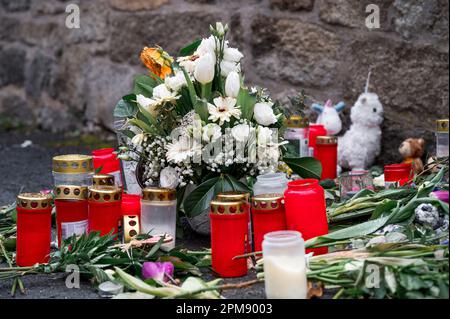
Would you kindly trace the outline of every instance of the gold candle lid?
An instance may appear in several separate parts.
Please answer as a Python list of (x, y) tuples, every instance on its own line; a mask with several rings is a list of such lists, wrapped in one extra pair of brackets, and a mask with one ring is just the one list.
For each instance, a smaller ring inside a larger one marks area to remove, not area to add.
[(210, 202), (210, 212), (213, 214), (227, 215), (232, 214), (241, 214), (245, 213), (246, 204), (245, 202), (241, 200), (235, 201), (225, 201), (215, 200)]
[(59, 185), (54, 188), (54, 191), (55, 199), (60, 200), (86, 200), (88, 195), (88, 189), (86, 186), (66, 185)]
[(52, 197), (50, 194), (34, 193), (22, 193), (17, 196), (17, 206), (30, 210), (39, 210), (46, 209), (51, 206)]
[(133, 237), (139, 234), (140, 232), (139, 216), (135, 215), (126, 215), (124, 216), (123, 217), (123, 237), (124, 243), (127, 243), (131, 241)]
[(97, 187), (89, 187), (88, 192), (88, 199), (89, 201), (98, 202), (117, 202), (121, 200), (121, 189), (117, 187), (113, 186), (99, 186)]
[(284, 198), (282, 194), (260, 194), (262, 195), (257, 195), (253, 197), (252, 198), (252, 207), (253, 209), (262, 210), (274, 210), (284, 206)]
[(294, 116), (290, 116), (290, 117), (286, 122), (287, 126), (291, 128), (305, 128), (309, 126), (309, 122), (308, 118), (297, 115), (292, 115)]
[(338, 140), (337, 137), (333, 136), (317, 136), (316, 139), (316, 145), (330, 145), (337, 144)]
[(63, 173), (75, 174), (76, 173), (89, 173), (94, 172), (93, 160), (92, 156), (88, 155), (74, 154), (67, 155), (61, 155), (53, 157), (52, 168), (54, 172)]
[(114, 186), (115, 184), (115, 178), (113, 175), (107, 174), (94, 174), (93, 177), (93, 185), (96, 186)]
[(176, 199), (176, 191), (175, 189), (165, 188), (151, 187), (147, 187), (142, 190), (142, 199), (146, 201), (172, 201)]
[(226, 191), (228, 192), (223, 192), (218, 194), (216, 199), (219, 201), (244, 201), (248, 202), (250, 197), (250, 193), (249, 192), (239, 191)]
[(442, 133), (448, 133), (449, 131), (449, 119), (441, 119), (436, 121), (436, 131)]

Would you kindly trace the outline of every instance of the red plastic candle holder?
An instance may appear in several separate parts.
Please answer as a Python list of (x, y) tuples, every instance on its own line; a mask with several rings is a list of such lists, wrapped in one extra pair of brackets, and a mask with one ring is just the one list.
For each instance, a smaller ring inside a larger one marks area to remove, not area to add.
[(141, 197), (140, 195), (130, 194), (122, 194), (121, 208), (121, 212), (122, 216), (138, 216), (139, 219), (141, 215)]
[(121, 172), (120, 164), (120, 160), (114, 152), (115, 150), (112, 148), (105, 148), (92, 151), (93, 159), (94, 166), (95, 170), (101, 169), (99, 173), (113, 175), (117, 186), (122, 187), (123, 185), (123, 180)]
[(337, 162), (338, 158), (337, 153), (337, 138), (333, 136), (318, 136), (316, 139), (316, 158), (321, 162), (322, 166), (322, 172), (321, 179), (333, 179), (337, 178)]
[(21, 267), (32, 266), (37, 263), (47, 263), (49, 259), (51, 239), (51, 212), (52, 208), (51, 203), (51, 196), (38, 193), (22, 193), (17, 198), (17, 229), (16, 264)]
[(58, 243), (60, 248), (62, 241), (73, 236), (80, 236), (88, 232), (88, 212), (87, 191), (87, 187), (70, 185), (60, 185), (55, 187), (54, 191), (55, 197), (56, 216)]
[(404, 186), (409, 180), (413, 178), (413, 169), (411, 163), (403, 163), (399, 164), (393, 164), (384, 166), (385, 187), (388, 188), (393, 185)]
[(122, 218), (121, 209), (121, 189), (114, 187), (103, 186), (105, 187), (92, 188), (94, 187), (89, 188), (88, 197), (88, 226), (89, 232), (98, 231), (102, 237), (103, 236), (109, 233), (116, 234), (118, 233), (118, 228)]
[(215, 272), (222, 277), (239, 277), (247, 275), (247, 262), (246, 258), (234, 259), (234, 257), (248, 253), (248, 214), (246, 208), (247, 204), (242, 201), (227, 202), (219, 201), (212, 201), (210, 214), (211, 228), (211, 239), (212, 267)]
[[(306, 179), (302, 180), (296, 180), (288, 183), (288, 188), (284, 194), (285, 206), (287, 229), (299, 231), (305, 240), (323, 235), (328, 234), (328, 225), (326, 211), (326, 207), (324, 190), (319, 184), (318, 180), (314, 179)], [(329, 248), (324, 247), (323, 248), (307, 249), (307, 252), (313, 252), (317, 255), (327, 253)]]
[(327, 131), (323, 124), (310, 124), (309, 129), (309, 147), (313, 149), (313, 154), (312, 154), (315, 158), (316, 154), (316, 138), (319, 136), (325, 136), (327, 135)]
[(262, 251), (262, 242), (266, 233), (287, 229), (286, 224), (283, 194), (261, 194), (263, 195), (258, 195), (252, 198), (252, 208), (251, 210), (253, 225), (254, 243), (255, 251)]

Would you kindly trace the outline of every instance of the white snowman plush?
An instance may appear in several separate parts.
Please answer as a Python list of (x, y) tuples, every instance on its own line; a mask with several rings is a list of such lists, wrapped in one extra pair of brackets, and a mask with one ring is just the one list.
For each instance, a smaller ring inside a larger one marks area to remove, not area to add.
[(369, 71), (365, 92), (361, 94), (355, 104), (351, 109), (351, 119), (352, 123), (349, 130), (343, 136), (339, 138), (338, 145), (338, 154), (339, 164), (342, 168), (351, 169), (366, 169), (370, 167), (380, 152), (381, 146), (381, 136), (382, 134), (380, 126), (383, 121), (383, 107), (379, 99), (377, 94), (368, 92), (370, 75)]
[(345, 102), (340, 102), (333, 106), (331, 100), (328, 100), (323, 106), (317, 103), (312, 104), (312, 109), (319, 114), (317, 119), (316, 124), (322, 124), (326, 128), (328, 135), (335, 135), (339, 133), (342, 128), (342, 124), (341, 120), (339, 116), (339, 112), (345, 108)]

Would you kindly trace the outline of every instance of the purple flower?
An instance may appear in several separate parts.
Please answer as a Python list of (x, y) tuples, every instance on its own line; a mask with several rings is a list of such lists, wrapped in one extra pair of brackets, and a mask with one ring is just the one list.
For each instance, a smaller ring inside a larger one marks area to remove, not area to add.
[(173, 277), (174, 271), (174, 265), (170, 262), (144, 262), (142, 269), (142, 276), (145, 280), (151, 278), (157, 281), (164, 282), (166, 282), (170, 279), (167, 277)]
[(431, 193), (430, 196), (447, 203), (449, 203), (449, 191), (442, 190), (438, 190)]

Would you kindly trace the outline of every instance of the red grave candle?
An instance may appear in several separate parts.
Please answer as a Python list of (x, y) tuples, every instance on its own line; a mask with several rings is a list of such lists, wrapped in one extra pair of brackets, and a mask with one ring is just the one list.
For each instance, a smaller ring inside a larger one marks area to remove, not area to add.
[(322, 172), (321, 179), (335, 179), (337, 176), (337, 137), (331, 136), (318, 136), (316, 139), (316, 158), (321, 162), (322, 166)]
[(88, 232), (88, 212), (87, 191), (87, 187), (70, 185), (60, 185), (55, 187), (54, 194), (55, 192), (55, 199), (56, 215), (58, 242), (60, 248), (62, 241), (73, 236), (80, 236)]
[(118, 232), (119, 223), (121, 223), (122, 216), (121, 211), (121, 191), (118, 187), (104, 186), (95, 188), (93, 187), (89, 188), (88, 197), (88, 228), (89, 232), (98, 231), (102, 237), (112, 231), (112, 234), (117, 234)]
[(121, 212), (122, 216), (137, 216), (140, 220), (141, 210), (141, 197), (140, 195), (130, 194), (122, 194), (121, 208)]
[(310, 124), (309, 129), (309, 147), (313, 149), (313, 154), (310, 156), (316, 156), (316, 138), (319, 136), (325, 136), (327, 135), (327, 131), (323, 124)]
[(17, 196), (17, 235), (16, 258), (16, 264), (23, 267), (32, 266), (37, 263), (47, 263), (49, 259), (51, 239), (51, 214), (52, 208), (51, 203), (52, 199), (50, 195), (46, 195), (38, 193), (24, 193)]
[(255, 251), (262, 251), (262, 242), (266, 233), (282, 230), (286, 230), (286, 223), (283, 194), (262, 194), (252, 197), (252, 208), (251, 212), (252, 216), (254, 239), (254, 243)]
[(116, 186), (122, 187), (123, 185), (120, 166), (120, 160), (114, 152), (115, 150), (112, 148), (105, 148), (92, 151), (94, 167), (96, 170), (101, 168), (99, 173), (113, 175), (115, 179)]
[(400, 164), (393, 164), (384, 166), (385, 188), (389, 188), (393, 185), (397, 185), (402, 186), (406, 184), (409, 180), (413, 178), (413, 174), (412, 163), (404, 163)]
[(211, 241), (212, 267), (215, 272), (222, 277), (238, 277), (247, 275), (247, 262), (246, 258), (232, 260), (235, 256), (242, 255), (248, 252), (247, 250), (248, 246), (247, 242), (248, 234), (248, 214), (246, 210), (246, 203), (242, 201), (225, 202), (223, 201), (212, 201), (210, 214), (211, 228)]
[[(299, 231), (305, 240), (319, 236), (324, 235), (328, 233), (328, 225), (326, 211), (325, 194), (323, 189), (319, 184), (318, 180), (314, 179), (305, 179), (303, 180), (296, 180), (288, 183), (288, 187), (284, 194), (285, 206), (287, 229)], [(329, 248), (324, 247), (323, 248), (307, 249), (307, 252), (313, 252), (317, 255), (327, 253)]]

